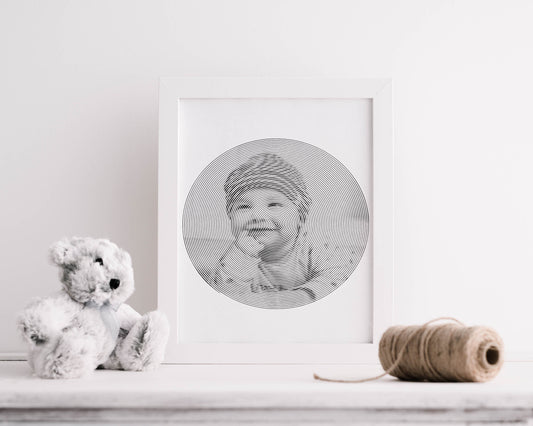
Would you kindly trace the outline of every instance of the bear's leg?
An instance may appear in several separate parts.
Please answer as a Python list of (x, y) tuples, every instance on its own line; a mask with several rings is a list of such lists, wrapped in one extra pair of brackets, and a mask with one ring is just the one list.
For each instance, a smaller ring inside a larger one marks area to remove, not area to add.
[(166, 345), (168, 338), (169, 328), (167, 319), (162, 313), (155, 311), (144, 315), (133, 325), (128, 334), (116, 349), (116, 353), (124, 370), (143, 371), (155, 369), (163, 360)]
[(92, 372), (96, 367), (96, 343), (93, 336), (87, 334), (81, 329), (77, 327), (73, 327), (65, 330), (59, 338), (55, 347), (38, 362), (39, 366), (36, 365), (36, 373), (41, 377), (45, 378), (58, 379), (77, 378), (82, 377)]

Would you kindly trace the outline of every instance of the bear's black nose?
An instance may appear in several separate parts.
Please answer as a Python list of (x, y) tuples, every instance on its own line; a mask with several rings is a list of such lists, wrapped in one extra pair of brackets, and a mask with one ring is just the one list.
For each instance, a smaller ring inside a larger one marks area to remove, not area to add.
[(120, 280), (118, 279), (111, 279), (109, 284), (112, 290), (114, 290), (118, 288), (120, 284)]

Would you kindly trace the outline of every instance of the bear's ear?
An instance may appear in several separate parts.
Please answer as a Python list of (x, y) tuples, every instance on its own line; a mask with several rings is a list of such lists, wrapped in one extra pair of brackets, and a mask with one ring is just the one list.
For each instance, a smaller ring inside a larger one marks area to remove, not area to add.
[(50, 247), (49, 252), (50, 258), (53, 263), (59, 266), (64, 266), (73, 263), (75, 260), (75, 247), (69, 239), (64, 239), (55, 243)]

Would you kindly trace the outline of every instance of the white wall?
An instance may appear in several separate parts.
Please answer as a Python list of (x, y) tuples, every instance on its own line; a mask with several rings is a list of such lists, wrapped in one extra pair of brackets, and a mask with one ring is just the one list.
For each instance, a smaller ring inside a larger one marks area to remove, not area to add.
[(59, 287), (55, 269), (46, 262), (47, 246), (64, 235), (107, 236), (132, 253), (138, 289), (130, 301), (140, 312), (156, 308), (157, 250), (157, 88), (159, 76), (236, 76), (393, 77), (395, 86), (396, 190), (396, 276), (395, 318), (398, 323), (418, 323), (439, 315), (454, 315), (469, 323), (493, 325), (503, 336), (509, 351), (533, 351), (532, 285), (533, 233), (533, 202), (530, 185), (533, 180), (533, 130), (530, 124), (533, 94), (533, 3), (529, 1), (325, 0), (76, 1), (2, 0), (0, 4), (0, 260), (2, 279), (0, 352), (23, 351), (14, 329), (14, 315), (33, 296), (48, 294)]

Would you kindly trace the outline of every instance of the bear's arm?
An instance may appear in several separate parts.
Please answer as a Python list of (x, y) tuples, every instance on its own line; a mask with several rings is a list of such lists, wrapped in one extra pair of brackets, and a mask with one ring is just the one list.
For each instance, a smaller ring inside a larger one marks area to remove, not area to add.
[(82, 305), (75, 302), (65, 293), (62, 291), (55, 295), (34, 299), (19, 315), (17, 321), (17, 325), (20, 332), (23, 337), (28, 343), (36, 345), (44, 344), (58, 335), (63, 329), (71, 324), (73, 319), (82, 308)]
[(132, 327), (142, 316), (137, 312), (130, 306), (126, 304), (121, 304), (117, 311), (117, 318), (119, 323), (119, 327), (124, 330), (129, 331)]

